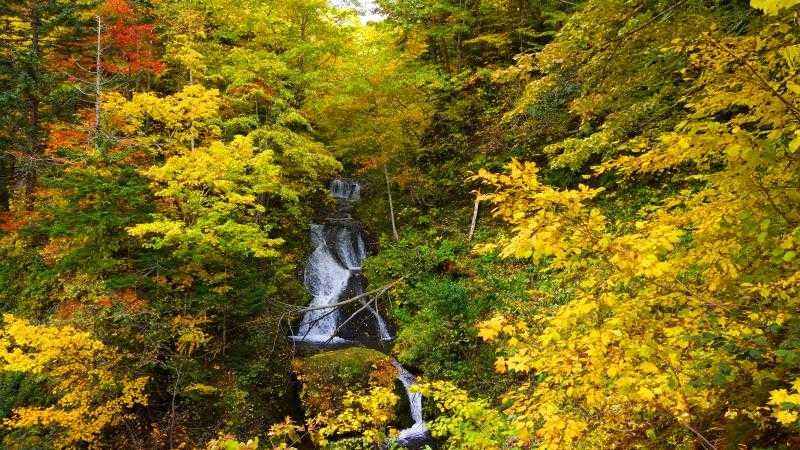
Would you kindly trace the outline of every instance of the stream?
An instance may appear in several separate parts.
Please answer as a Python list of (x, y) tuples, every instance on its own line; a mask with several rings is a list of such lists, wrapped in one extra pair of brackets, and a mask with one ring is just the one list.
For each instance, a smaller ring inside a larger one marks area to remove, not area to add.
[[(374, 344), (385, 344), (394, 340), (389, 328), (377, 307), (377, 303), (364, 294), (366, 290), (366, 280), (361, 273), (362, 262), (368, 257), (362, 226), (351, 215), (354, 204), (360, 200), (361, 186), (356, 180), (333, 179), (329, 186), (330, 193), (336, 202), (335, 213), (322, 224), (312, 224), (310, 230), (311, 251), (304, 273), (304, 285), (313, 297), (292, 339), (299, 344), (309, 345), (321, 349)], [(391, 360), (397, 371), (397, 378), (403, 385), (408, 399), (413, 426), (403, 430), (387, 447), (393, 443), (403, 447), (419, 447), (430, 441), (430, 434), (422, 413), (422, 394), (410, 390), (416, 382), (415, 377), (396, 360)], [(342, 302), (359, 296), (357, 302), (336, 306)]]

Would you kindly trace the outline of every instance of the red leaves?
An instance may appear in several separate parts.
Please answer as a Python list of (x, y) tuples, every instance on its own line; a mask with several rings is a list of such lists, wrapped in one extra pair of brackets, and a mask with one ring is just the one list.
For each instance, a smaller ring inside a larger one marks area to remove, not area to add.
[(105, 25), (101, 37), (107, 53), (103, 59), (103, 70), (108, 73), (123, 74), (131, 77), (144, 72), (159, 74), (165, 70), (166, 65), (156, 57), (156, 51), (155, 44), (157, 40), (153, 25), (142, 23), (143, 19), (141, 13), (135, 10), (127, 0), (105, 0), (98, 12)]
[(122, 18), (134, 16), (134, 12), (127, 0), (106, 0), (100, 8), (101, 14), (105, 16), (121, 17)]
[(153, 25), (129, 23), (118, 19), (109, 25), (102, 38), (107, 41), (116, 57), (106, 61), (103, 68), (106, 72), (133, 75), (144, 72), (159, 74), (166, 69), (166, 64), (156, 58), (153, 44), (156, 39)]
[(18, 213), (14, 212), (6, 212), (4, 213), (0, 213), (0, 231), (7, 232), (12, 232), (17, 230), (28, 224), (31, 218), (22, 216)]
[(85, 146), (88, 141), (88, 136), (85, 128), (78, 128), (65, 124), (56, 124), (50, 128), (46, 147), (45, 154), (50, 155), (54, 155), (59, 149), (68, 148), (73, 149)]

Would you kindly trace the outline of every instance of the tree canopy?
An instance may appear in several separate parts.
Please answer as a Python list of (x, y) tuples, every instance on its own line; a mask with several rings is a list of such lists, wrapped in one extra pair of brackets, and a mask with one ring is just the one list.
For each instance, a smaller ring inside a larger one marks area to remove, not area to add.
[[(438, 447), (449, 449), (732, 448), (789, 449), (800, 443), (800, 0), (379, 0), (375, 2), (312, 0), (12, 0), (0, 5), (0, 438), (2, 448), (204, 448), (208, 449), (379, 448), (396, 434), (404, 404), (390, 355), (419, 375), (425, 418)], [(397, 337), (382, 350), (352, 349), (326, 358), (299, 354), (289, 339), (310, 296), (301, 283), (310, 223), (324, 221), (333, 204), (326, 186), (335, 177), (358, 178), (364, 197), (354, 212), (372, 241), (363, 274), (386, 295), (382, 308)], [(362, 24), (359, 14), (379, 19)]]

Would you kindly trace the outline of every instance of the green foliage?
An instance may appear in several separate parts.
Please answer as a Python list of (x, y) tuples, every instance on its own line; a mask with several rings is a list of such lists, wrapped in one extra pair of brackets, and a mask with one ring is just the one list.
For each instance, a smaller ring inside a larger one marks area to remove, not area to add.
[(41, 384), (41, 380), (37, 381), (35, 377), (27, 376), (21, 373), (5, 372), (0, 375), (0, 400), (0, 419), (4, 420), (10, 418), (13, 410), (15, 406), (23, 404), (39, 406), (45, 406), (53, 401), (52, 395), (48, 394)]
[(369, 258), (365, 264), (365, 272), (372, 283), (380, 284), (406, 275), (406, 280), (391, 292), (391, 315), (399, 329), (393, 352), (401, 363), (418, 369), (429, 377), (452, 380), (476, 393), (501, 392), (502, 386), (491, 379), (493, 355), (478, 341), (474, 326), (491, 311), (508, 308), (526, 299), (529, 273), (511, 264), (505, 264), (492, 255), (478, 256), (471, 254), (463, 235), (448, 229), (437, 228), (434, 235), (454, 234), (453, 239), (428, 238), (427, 233), (407, 232), (401, 241), (389, 247), (383, 248), (377, 256)]
[(3, 31), (0, 35), (0, 109), (6, 112), (0, 117), (0, 154), (7, 164), (13, 160), (13, 178), (7, 166), (3, 184), (5, 190), (12, 186), (12, 181), (17, 181), (18, 186), (26, 185), (29, 206), (34, 201), (32, 197), (49, 133), (49, 128), (56, 120), (71, 120), (75, 114), (75, 105), (78, 95), (74, 87), (66, 83), (67, 76), (73, 68), (58, 67), (51, 62), (71, 58), (79, 59), (84, 48), (80, 44), (91, 29), (88, 25), (86, 13), (93, 3), (89, 1), (73, 1), (51, 0), (39, 2), (13, 0), (4, 2), (0, 7), (0, 15), (4, 21)]
[[(25, 191), (8, 192), (10, 212), (0, 216), (0, 309), (41, 321), (61, 320), (135, 356), (130, 370), (151, 375), (150, 402), (127, 424), (138, 430), (133, 438), (122, 426), (110, 428), (103, 443), (122, 448), (195, 446), (207, 441), (223, 429), (250, 436), (266, 432), (263, 425), (282, 420), (293, 410), (289, 347), (283, 336), (278, 302), (297, 303), (306, 297), (292, 269), (302, 248), (311, 211), (325, 184), (341, 167), (315, 133), (315, 126), (300, 112), (309, 93), (320, 88), (330, 74), (328, 63), (352, 32), (351, 12), (335, 9), (321, 1), (297, 1), (289, 7), (283, 3), (165, 1), (131, 10), (131, 21), (153, 22), (166, 48), (167, 69), (157, 77), (139, 77), (123, 91), (114, 92), (112, 84), (103, 82), (100, 130), (92, 130), (82, 122), (92, 113), (68, 99), (82, 83), (64, 79), (61, 64), (82, 63), (93, 47), (76, 44), (71, 33), (84, 3), (41, 2), (43, 25), (42, 44), (49, 58), (37, 61), (42, 92), (22, 92), (28, 88), (6, 75), (0, 76), (6, 101), (17, 109), (0, 121), (0, 151), (18, 156), (30, 147), (28, 137), (16, 123), (26, 121), (27, 96), (54, 93), (42, 101), (36, 151), (20, 161), (36, 163), (36, 202), (23, 202)], [(9, 29), (21, 35), (30, 32), (15, 19), (29, 6), (23, 2), (0, 7), (11, 20), (0, 34), (4, 43)], [(23, 394), (4, 398), (3, 410), (34, 402)], [(4, 157), (2, 170), (25, 174), (24, 166)], [(23, 54), (2, 45), (3, 60)], [(67, 48), (74, 60), (50, 61)], [(121, 49), (113, 47), (104, 55), (117, 55)], [(32, 71), (15, 69), (15, 78)]]
[(433, 436), (446, 439), (445, 449), (495, 449), (504, 448), (511, 449), (522, 448), (517, 445), (515, 436), (506, 418), (489, 404), (485, 399), (472, 399), (469, 393), (457, 387), (451, 383), (438, 381), (422, 384), (416, 387), (426, 398), (435, 403), (441, 415), (431, 422), (430, 427)]
[[(282, 330), (286, 308), (308, 298), (297, 277), (309, 223), (326, 206), (325, 182), (342, 171), (362, 178), (364, 199), (356, 214), (379, 236), (381, 251), (366, 263), (365, 272), (374, 286), (404, 278), (384, 298), (398, 337), (391, 351), (404, 364), (437, 380), (422, 387), (439, 414), (430, 426), (446, 448), (572, 448), (728, 446), (797, 447), (800, 324), (796, 311), (798, 96), (797, 0), (590, 0), (578, 1), (458, 0), (378, 0), (385, 22), (361, 27), (354, 12), (323, 0), (166, 0), (155, 2), (46, 1), (9, 1), (0, 6), (0, 180), (0, 308), (44, 331), (60, 325), (105, 349), (116, 348), (133, 362), (117, 368), (121, 380), (147, 375), (149, 404), (137, 406), (124, 429), (117, 417), (92, 430), (94, 444), (122, 448), (256, 448), (260, 442), (282, 449), (298, 443), (302, 429), (285, 416), (293, 410), (292, 351)], [(296, 360), (309, 431), (318, 443), (347, 434), (340, 447), (382, 444), (395, 421), (398, 387), (389, 357), (372, 350), (353, 348)], [(0, 413), (55, 404), (46, 388), (61, 371), (50, 366), (38, 373), (0, 372)], [(20, 447), (48, 447), (63, 430), (50, 421), (0, 430), (2, 438)], [(126, 17), (108, 23), (108, 46), (98, 55), (87, 34), (94, 14)], [(98, 57), (109, 78), (100, 80), (101, 95), (81, 98)], [(391, 188), (401, 239), (391, 242), (385, 188)], [(466, 237), (476, 196), (481, 206), (474, 238)], [(97, 100), (99, 126), (82, 100)], [(480, 341), (502, 340), (498, 350)]]

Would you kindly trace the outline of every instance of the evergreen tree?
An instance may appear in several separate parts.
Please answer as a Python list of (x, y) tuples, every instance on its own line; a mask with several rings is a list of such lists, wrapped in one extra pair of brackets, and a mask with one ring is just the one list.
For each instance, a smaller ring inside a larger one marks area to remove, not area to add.
[[(88, 1), (52, 0), (9, 0), (0, 4), (0, 16), (2, 20), (0, 36), (0, 110), (4, 111), (0, 119), (0, 142), (6, 161), (3, 168), (6, 173), (13, 167), (16, 184), (24, 188), (27, 209), (32, 210), (38, 175), (46, 163), (45, 148), (49, 125), (57, 118), (69, 117), (73, 114), (75, 97), (65, 84), (67, 67), (60, 66), (66, 55), (81, 52), (85, 34), (92, 32), (85, 13), (93, 5)], [(9, 181), (7, 174), (4, 180)]]

